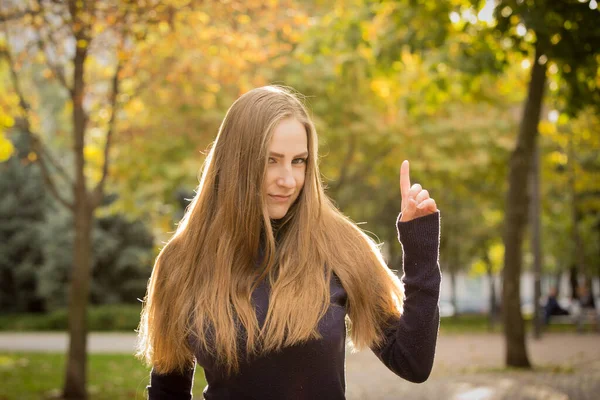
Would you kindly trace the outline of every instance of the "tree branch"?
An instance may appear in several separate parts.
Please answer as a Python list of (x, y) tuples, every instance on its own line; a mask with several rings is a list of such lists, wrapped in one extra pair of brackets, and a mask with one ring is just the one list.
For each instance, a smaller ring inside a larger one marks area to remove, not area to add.
[[(74, 209), (74, 204), (69, 202), (60, 195), (43, 159), (44, 154), (48, 155), (49, 153), (43, 151), (43, 147), (39, 138), (31, 131), (30, 118), (30, 106), (26, 101), (20, 86), (17, 74), (12, 57), (8, 48), (9, 36), (8, 30), (6, 26), (6, 22), (3, 23), (4, 32), (7, 39), (7, 47), (0, 52), (0, 56), (6, 58), (9, 67), (11, 80), (16, 93), (19, 99), (19, 105), (23, 112), (24, 116), (22, 120), (21, 128), (33, 139), (34, 147), (38, 149), (39, 160), (43, 178), (46, 183), (46, 185), (57, 200), (67, 208), (73, 211)], [(60, 170), (64, 172), (61, 167)]]
[(25, 10), (21, 10), (8, 14), (0, 14), (0, 22), (2, 23), (17, 20), (22, 18), (27, 15), (29, 15), (34, 16), (39, 14), (40, 10), (27, 9)]
[(336, 191), (343, 186), (346, 181), (348, 176), (348, 172), (349, 168), (347, 168), (351, 161), (354, 155), (357, 139), (355, 134), (350, 137), (350, 142), (348, 148), (348, 150), (341, 165), (342, 167), (340, 175), (338, 179), (334, 185), (330, 186), (330, 190), (335, 192)]
[(48, 160), (52, 166), (56, 169), (66, 182), (71, 186), (74, 184), (71, 178), (63, 167), (56, 160), (52, 155), (46, 148), (40, 139), (37, 135), (32, 134), (32, 138), (36, 145), (38, 149), (38, 154), (46, 160)]
[[(102, 177), (94, 189), (92, 200), (93, 208), (100, 206), (104, 193), (104, 187), (108, 174), (110, 159), (109, 157), (113, 134), (114, 134), (116, 117), (118, 105), (117, 99), (120, 88), (120, 83), (119, 74), (122, 68), (122, 60), (118, 54), (118, 60), (112, 80), (112, 89), (109, 102), (112, 110), (111, 116), (108, 123), (108, 127), (105, 146), (104, 149), (104, 162), (102, 172)], [(116, 53), (119, 54), (120, 50)]]
[[(54, 197), (65, 207), (73, 212), (76, 210), (74, 204), (68, 201), (60, 195), (54, 182), (51, 178), (51, 175), (45, 163), (44, 159), (41, 155), (38, 159), (39, 159), (39, 164), (41, 168), (43, 178), (47, 186)], [(41, 147), (41, 143), (37, 137), (29, 131), (29, 133), (34, 140), (34, 147), (37, 143), (38, 154), (43, 154)]]
[(125, 38), (128, 33), (128, 28), (126, 23), (128, 12), (127, 10), (121, 18), (122, 27), (119, 44), (116, 51), (117, 59), (117, 63), (111, 83), (111, 92), (109, 102), (112, 112), (109, 120), (105, 145), (104, 150), (104, 162), (102, 170), (102, 177), (92, 192), (92, 209), (101, 206), (104, 195), (104, 188), (108, 174), (110, 162), (110, 150), (112, 143), (112, 138), (114, 134), (118, 107), (118, 97), (120, 90), (120, 73), (123, 67), (122, 53), (125, 46)]
[[(350, 181), (355, 182), (358, 184), (365, 181), (367, 176), (368, 168), (363, 168), (361, 169), (355, 170), (353, 174), (343, 174), (344, 176), (337, 181), (335, 185), (330, 187), (329, 190), (333, 191), (341, 188), (345, 182)], [(388, 146), (381, 151), (372, 158), (375, 159), (382, 159), (386, 157), (393, 150), (393, 146)], [(346, 156), (346, 161), (344, 162), (348, 162), (351, 158), (348, 153)], [(343, 203), (339, 202), (340, 208), (342, 208), (342, 204)]]
[(42, 29), (36, 26), (38, 35), (38, 39), (37, 42), (40, 49), (44, 54), (46, 63), (48, 67), (53, 73), (62, 85), (72, 94), (72, 88), (68, 84), (63, 70), (57, 65), (51, 62), (50, 60), (48, 48), (49, 48), (48, 42), (50, 42), (55, 50), (57, 49), (57, 45), (52, 35), (51, 24), (49, 20), (47, 19), (46, 12), (42, 3), (41, 0), (37, 0), (38, 7), (40, 8), (42, 17), (44, 22), (44, 25), (48, 27), (48, 33), (46, 41), (43, 38), (42, 33)]

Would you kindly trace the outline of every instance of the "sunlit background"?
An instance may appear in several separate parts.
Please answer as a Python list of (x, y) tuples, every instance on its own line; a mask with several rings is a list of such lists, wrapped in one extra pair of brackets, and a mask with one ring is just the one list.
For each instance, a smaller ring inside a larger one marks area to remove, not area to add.
[[(149, 372), (132, 354), (141, 303), (155, 256), (172, 233), (194, 193), (203, 160), (229, 105), (240, 95), (255, 87), (270, 84), (289, 85), (302, 94), (319, 132), (321, 170), (330, 195), (341, 209), (379, 242), (391, 268), (401, 272), (402, 253), (394, 223), (400, 209), (399, 170), (402, 159), (411, 160), (411, 179), (426, 187), (442, 212), (440, 263), (443, 273), (440, 338), (433, 376), (420, 387), (386, 374), (378, 360), (363, 354), (347, 356), (348, 399), (591, 399), (600, 389), (600, 346), (597, 311), (580, 310), (576, 288), (583, 285), (600, 301), (600, 50), (600, 17), (597, 0), (448, 0), (244, 0), (90, 1), (0, 0), (0, 331), (0, 399), (36, 399), (62, 395), (67, 364), (87, 359), (83, 346), (69, 352), (69, 315), (77, 325), (87, 312), (88, 350), (87, 389), (92, 399), (143, 398)], [(525, 208), (520, 254), (520, 308), (507, 314), (524, 322), (526, 351), (533, 371), (508, 370), (504, 350), (515, 337), (505, 333), (501, 316), (505, 270), (505, 234), (513, 207), (507, 200), (514, 154), (524, 154), (531, 167), (523, 172), (532, 183), (517, 191)], [(533, 332), (552, 287), (558, 288), (557, 301), (570, 315), (557, 317)], [(194, 394), (201, 399), (204, 377), (198, 368)], [(536, 146), (516, 147), (527, 134)], [(541, 96), (527, 96), (541, 87)]]

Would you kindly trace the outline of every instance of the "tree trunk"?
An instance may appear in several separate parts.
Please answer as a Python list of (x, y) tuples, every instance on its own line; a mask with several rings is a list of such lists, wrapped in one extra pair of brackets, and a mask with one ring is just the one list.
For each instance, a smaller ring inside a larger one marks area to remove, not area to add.
[(527, 213), (528, 203), (526, 199), (527, 193), (527, 180), (532, 156), (537, 136), (545, 83), (546, 64), (539, 64), (538, 59), (543, 54), (538, 38), (525, 107), (520, 126), (516, 147), (511, 156), (509, 172), (509, 185), (506, 200), (506, 219), (503, 239), (505, 247), (503, 275), (503, 318), (506, 347), (505, 359), (507, 366), (527, 368), (531, 367), (527, 353), (525, 340), (524, 323), (520, 307), (520, 283), (522, 259), (522, 246), (524, 226), (527, 219)]
[(561, 280), (563, 273), (562, 271), (557, 271), (555, 276), (554, 279), (554, 287), (556, 288), (557, 298), (560, 297), (561, 284)]
[(539, 144), (534, 149), (533, 160), (530, 172), (531, 205), (530, 214), (532, 251), (534, 255), (534, 294), (533, 298), (534, 306), (533, 322), (534, 334), (535, 339), (540, 339), (542, 332), (542, 328), (541, 311), (539, 301), (541, 297), (541, 271), (542, 267), (540, 213), (539, 180), (539, 164), (540, 148)]
[[(448, 266), (449, 268), (451, 283), (451, 303), (454, 309), (453, 319), (458, 319), (460, 314), (458, 305), (457, 292), (457, 288), (456, 275), (460, 269), (460, 250), (459, 243), (452, 241), (454, 243), (452, 246), (454, 251), (451, 254), (451, 258)], [(453, 231), (456, 232), (459, 230), (457, 226), (459, 219), (453, 227)], [(457, 217), (459, 217), (459, 212), (457, 212)], [(458, 207), (453, 209), (458, 210)], [(458, 235), (454, 236), (458, 238)], [(455, 202), (452, 203), (456, 204)]]
[[(597, 269), (597, 276), (600, 284), (600, 262), (598, 262), (596, 263)], [(600, 220), (597, 220), (596, 226), (596, 230), (600, 233)], [(600, 260), (600, 245), (598, 248), (599, 252), (598, 253), (598, 259), (596, 260)], [(592, 296), (594, 296), (593, 289), (593, 285), (592, 288)]]
[(572, 227), (571, 236), (573, 243), (573, 257), (572, 262), (577, 265), (577, 271), (579, 276), (585, 276), (585, 263), (583, 245), (578, 227), (579, 218), (579, 214), (577, 206), (578, 201), (575, 184), (576, 180), (576, 163), (573, 139), (572, 133), (568, 138), (568, 182), (571, 201), (571, 209)]
[(91, 237), (92, 215), (85, 198), (79, 199), (76, 204), (74, 250), (73, 257), (74, 263), (70, 283), (68, 314), (69, 336), (70, 340), (66, 371), (66, 376), (63, 396), (65, 399), (82, 400), (87, 399), (86, 384), (87, 370), (86, 365), (87, 322), (86, 313), (89, 295), (91, 254)]
[(491, 333), (493, 331), (495, 326), (497, 315), (496, 292), (496, 288), (494, 280), (493, 269), (493, 265), (486, 252), (484, 256), (484, 260), (486, 264), (486, 269), (489, 282), (490, 295), (489, 298), (489, 308), (488, 329)]
[(449, 265), (449, 269), (451, 282), (451, 303), (454, 309), (453, 319), (454, 318), (456, 319), (459, 315), (458, 307), (457, 303), (456, 284), (456, 274), (455, 269), (456, 268), (451, 265)]
[[(73, 64), (73, 87), (71, 92), (73, 131), (73, 151), (75, 163), (75, 183), (73, 189), (75, 207), (73, 220), (75, 227), (75, 234), (72, 273), (70, 282), (69, 301), (69, 351), (67, 359), (65, 383), (63, 390), (63, 398), (71, 400), (87, 400), (86, 382), (87, 374), (86, 364), (87, 356), (87, 326), (86, 313), (89, 296), (91, 261), (91, 234), (94, 209), (86, 188), (84, 147), (85, 143), (85, 132), (88, 119), (83, 104), (85, 83), (84, 78), (84, 68), (87, 55), (87, 44), (79, 45), (80, 40), (87, 43), (88, 37), (83, 29), (74, 32), (77, 42)], [(71, 15), (76, 19), (76, 6), (72, 4)]]
[(574, 300), (580, 299), (578, 294), (577, 289), (579, 285), (578, 280), (578, 272), (577, 267), (575, 263), (573, 263), (570, 268), (569, 271), (569, 280), (571, 292), (571, 299)]

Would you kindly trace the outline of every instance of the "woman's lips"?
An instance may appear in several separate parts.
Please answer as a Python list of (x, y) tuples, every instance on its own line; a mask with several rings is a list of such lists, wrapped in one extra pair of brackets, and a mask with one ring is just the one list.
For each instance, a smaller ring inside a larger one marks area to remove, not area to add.
[(280, 203), (284, 203), (288, 201), (290, 197), (291, 196), (289, 196), (270, 195), (269, 195), (273, 201)]

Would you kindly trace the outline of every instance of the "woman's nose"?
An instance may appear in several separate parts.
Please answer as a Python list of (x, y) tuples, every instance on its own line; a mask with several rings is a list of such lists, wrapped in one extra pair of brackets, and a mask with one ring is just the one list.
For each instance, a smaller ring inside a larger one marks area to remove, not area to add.
[(296, 186), (296, 182), (291, 171), (290, 172), (288, 168), (282, 168), (282, 171), (280, 175), (277, 180), (277, 185), (283, 187), (292, 189)]

